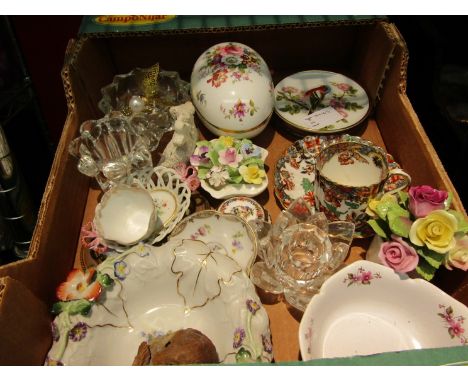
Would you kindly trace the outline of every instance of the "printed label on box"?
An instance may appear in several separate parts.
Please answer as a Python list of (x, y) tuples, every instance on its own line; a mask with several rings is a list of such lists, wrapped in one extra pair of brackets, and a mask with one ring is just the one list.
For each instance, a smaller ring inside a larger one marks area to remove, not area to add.
[(342, 119), (344, 117), (339, 113), (332, 107), (327, 107), (316, 111), (311, 114), (306, 116), (303, 120), (306, 126), (305, 127), (311, 130), (318, 130), (322, 128), (333, 124)]

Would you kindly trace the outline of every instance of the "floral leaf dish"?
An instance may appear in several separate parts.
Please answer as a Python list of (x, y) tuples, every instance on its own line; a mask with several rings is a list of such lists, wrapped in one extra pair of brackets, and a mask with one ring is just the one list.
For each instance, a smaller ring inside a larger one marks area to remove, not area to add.
[(209, 245), (213, 250), (217, 252), (221, 251), (231, 258), (248, 274), (257, 255), (258, 246), (256, 236), (253, 230), (247, 222), (238, 216), (231, 214), (223, 214), (213, 210), (207, 210), (194, 213), (183, 220), (177, 225), (170, 235), (169, 240), (186, 239), (199, 240)]
[(321, 358), (347, 357), (397, 351), (466, 345), (468, 341), (465, 331), (468, 308), (432, 284), (422, 279), (411, 279), (404, 275), (398, 275), (391, 269), (382, 265), (363, 260), (352, 263), (329, 278), (323, 285), (319, 293), (312, 298), (301, 320), (299, 331), (300, 352), (304, 361)]
[[(199, 330), (214, 343), (221, 363), (250, 362), (270, 362), (272, 358), (271, 337), (268, 316), (260, 301), (250, 280), (235, 262), (229, 259), (223, 259), (221, 253), (216, 254), (220, 263), (200, 261), (200, 253), (213, 254), (210, 248), (200, 241), (188, 240), (173, 240), (159, 247), (140, 244), (122, 253), (114, 253), (94, 269), (85, 273), (74, 271), (60, 288), (62, 300), (54, 305), (55, 318), (52, 324), (53, 342), (45, 361), (45, 365), (131, 365), (141, 343), (179, 329), (192, 328)], [(79, 294), (78, 282), (85, 283), (87, 293)], [(192, 282), (194, 277), (202, 269), (203, 274), (198, 284)], [(196, 301), (204, 304), (191, 304)]]
[(266, 189), (268, 185), (268, 180), (265, 169), (264, 162), (268, 154), (267, 150), (255, 145), (249, 139), (239, 139), (228, 136), (220, 136), (222, 137), (209, 141), (199, 141), (193, 154), (190, 158), (190, 162), (197, 170), (199, 178), (201, 182), (201, 187), (213, 197), (217, 199), (225, 199), (236, 196), (246, 196), (253, 197), (258, 195)]
[(317, 70), (310, 70), (296, 73), (283, 79), (275, 86), (275, 111), (281, 119), (294, 129), (307, 133), (335, 133), (349, 129), (361, 123), (368, 115), (370, 111), (369, 99), (364, 89), (355, 81), (339, 73)]

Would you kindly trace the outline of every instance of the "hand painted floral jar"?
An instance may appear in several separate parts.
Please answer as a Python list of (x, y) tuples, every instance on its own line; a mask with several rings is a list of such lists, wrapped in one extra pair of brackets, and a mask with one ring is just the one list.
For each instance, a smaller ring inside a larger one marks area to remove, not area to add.
[(202, 54), (195, 63), (191, 77), (191, 95), (199, 117), (205, 126), (216, 135), (229, 135), (239, 138), (250, 138), (259, 134), (263, 131), (271, 117), (274, 105), (273, 84), (267, 64), (257, 52), (244, 44), (233, 42), (223, 42), (211, 47)]

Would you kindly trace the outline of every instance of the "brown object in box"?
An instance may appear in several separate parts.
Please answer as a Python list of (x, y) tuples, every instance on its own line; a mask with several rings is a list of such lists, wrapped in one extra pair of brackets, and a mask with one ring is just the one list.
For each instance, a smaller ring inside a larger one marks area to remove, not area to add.
[[(91, 219), (100, 193), (93, 181), (76, 171), (76, 161), (68, 155), (68, 144), (77, 135), (80, 124), (87, 119), (101, 117), (97, 105), (101, 96), (100, 88), (111, 82), (114, 75), (128, 72), (136, 66), (147, 67), (158, 61), (163, 69), (178, 71), (183, 79), (188, 79), (194, 62), (205, 49), (221, 41), (239, 41), (257, 50), (270, 66), (275, 84), (289, 74), (308, 69), (324, 69), (343, 73), (356, 80), (367, 90), (374, 105), (373, 113), (367, 124), (349, 131), (386, 148), (412, 177), (414, 184), (427, 184), (453, 192), (455, 208), (464, 212), (461, 201), (418, 120), (405, 93), (406, 69), (408, 54), (403, 40), (394, 26), (384, 21), (363, 21), (356, 23), (335, 23), (276, 25), (256, 27), (221, 28), (193, 30), (156, 31), (147, 33), (87, 36), (69, 43), (62, 75), (69, 107), (69, 112), (44, 196), (30, 251), (30, 266), (22, 268), (20, 264), (0, 269), (0, 276), (8, 274), (23, 283), (50, 307), (55, 298), (55, 286), (65, 278), (81, 250), (79, 239), (80, 226)], [(269, 301), (268, 296), (261, 297), (269, 314), (276, 362), (299, 360), (298, 329), (301, 313), (292, 309), (282, 301)], [(274, 115), (269, 125), (262, 134), (252, 140), (270, 151), (267, 160), (269, 189), (257, 198), (275, 220), (280, 208), (273, 191), (273, 177), (276, 162), (286, 148), (296, 139), (279, 118)], [(441, 269), (436, 278), (439, 286), (466, 304), (468, 300), (466, 273), (455, 271), (451, 273)], [(348, 263), (363, 258), (370, 240), (354, 240)], [(0, 343), (0, 354), (8, 351), (20, 356), (22, 349), (15, 345), (7, 349)], [(44, 360), (47, 351), (37, 346), (37, 359)], [(214, 137), (199, 124), (202, 135), (209, 139)], [(1, 304), (3, 311), (10, 309), (8, 300)], [(27, 332), (21, 330), (22, 335), (35, 342)], [(220, 202), (210, 199), (214, 208)], [(313, 50), (308, 45), (304, 41), (313, 42)], [(6, 319), (0, 315), (0, 326)]]

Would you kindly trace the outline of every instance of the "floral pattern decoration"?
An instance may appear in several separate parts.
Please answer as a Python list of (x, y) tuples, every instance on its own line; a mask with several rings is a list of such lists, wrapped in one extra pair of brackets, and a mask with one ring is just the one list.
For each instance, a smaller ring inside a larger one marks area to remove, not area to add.
[(465, 331), (463, 324), (466, 318), (462, 316), (454, 316), (453, 308), (450, 306), (446, 307), (445, 305), (440, 304), (438, 308), (442, 310), (442, 313), (437, 314), (444, 320), (447, 325), (448, 333), (452, 339), (456, 338), (459, 339), (461, 344), (464, 345), (468, 344), (468, 338), (464, 335)]
[(81, 242), (84, 247), (94, 251), (98, 254), (102, 254), (108, 251), (108, 248), (103, 239), (99, 237), (94, 222), (89, 222), (82, 226), (81, 233)]
[(206, 63), (200, 68), (200, 72), (203, 77), (209, 75), (207, 83), (216, 88), (221, 86), (230, 79), (232, 83), (243, 81), (252, 81), (249, 75), (253, 70), (261, 75), (261, 68), (262, 60), (255, 52), (247, 47), (238, 45), (234, 43), (216, 45), (214, 48), (206, 52), (205, 57)]
[(379, 272), (375, 273), (370, 272), (372, 271), (367, 271), (361, 267), (360, 267), (356, 273), (348, 273), (348, 277), (343, 280), (343, 283), (348, 283), (348, 287), (352, 285), (369, 285), (371, 284), (371, 280), (376, 279), (381, 279), (382, 277)]
[(74, 342), (76, 342), (80, 341), (86, 337), (88, 327), (86, 323), (82, 322), (78, 322), (69, 332), (69, 339)]
[(260, 339), (262, 346), (258, 346), (260, 341), (257, 341), (253, 338), (251, 329), (253, 320), (260, 307), (259, 303), (251, 299), (246, 299), (246, 306), (249, 313), (247, 320), (246, 328), (239, 327), (235, 329), (233, 336), (233, 348), (238, 349), (235, 357), (237, 363), (248, 363), (261, 361), (264, 357), (264, 352), (272, 355), (272, 349), (271, 338), (269, 334), (262, 334)]
[(244, 118), (248, 115), (253, 116), (258, 110), (253, 100), (250, 99), (248, 104), (239, 99), (230, 109), (226, 109), (222, 104), (220, 107), (221, 112), (223, 113), (226, 119), (231, 119), (231, 117), (240, 121), (238, 122), (243, 122)]
[(192, 240), (196, 240), (200, 238), (200, 236), (202, 237), (207, 235), (207, 234), (211, 233), (211, 227), (209, 224), (205, 224), (201, 226), (200, 226), (195, 233), (191, 234), (190, 237)]

